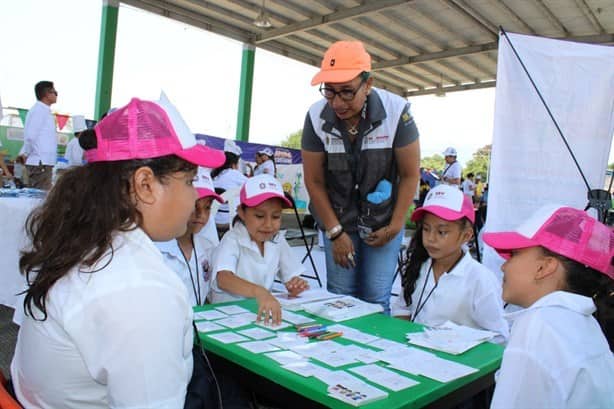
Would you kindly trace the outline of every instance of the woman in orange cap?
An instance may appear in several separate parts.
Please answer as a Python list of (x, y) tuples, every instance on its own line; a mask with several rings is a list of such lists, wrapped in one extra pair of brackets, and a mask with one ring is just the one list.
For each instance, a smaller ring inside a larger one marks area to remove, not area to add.
[(312, 85), (320, 84), (320, 91), (324, 98), (311, 106), (305, 120), (302, 138), (302, 152), (305, 181), (311, 199), (310, 208), (320, 228), (325, 230), (325, 245), (328, 291), (352, 295), (369, 302), (380, 303), (389, 314), (389, 301), (398, 252), (401, 245), (405, 216), (414, 196), (419, 178), (419, 164), (420, 154), (417, 128), (409, 109), (410, 105), (404, 98), (374, 87), (371, 75), (371, 58), (360, 41), (340, 41), (331, 45), (325, 54), (319, 71), (312, 80)]

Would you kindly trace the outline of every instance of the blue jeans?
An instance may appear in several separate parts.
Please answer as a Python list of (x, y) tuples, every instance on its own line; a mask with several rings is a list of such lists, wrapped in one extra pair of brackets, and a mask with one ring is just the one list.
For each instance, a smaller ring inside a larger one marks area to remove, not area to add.
[(327, 287), (328, 291), (339, 294), (350, 295), (368, 302), (382, 305), (385, 314), (390, 314), (390, 308), (389, 304), (398, 255), (402, 241), (403, 230), (398, 235), (385, 245), (381, 247), (371, 247), (362, 240), (357, 233), (349, 234), (354, 246), (356, 267), (347, 269), (336, 264), (333, 257), (332, 242), (324, 237), (327, 274)]

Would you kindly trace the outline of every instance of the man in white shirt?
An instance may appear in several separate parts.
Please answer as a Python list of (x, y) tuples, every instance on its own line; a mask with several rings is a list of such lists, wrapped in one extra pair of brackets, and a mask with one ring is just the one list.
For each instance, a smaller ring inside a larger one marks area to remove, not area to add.
[(456, 149), (452, 147), (448, 147), (443, 153), (445, 158), (446, 165), (442, 173), (442, 181), (446, 184), (455, 186), (460, 188), (462, 169), (460, 164), (457, 160), (457, 153)]
[(474, 178), (474, 174), (470, 171), (466, 176), (465, 180), (462, 183), (462, 187), (463, 193), (471, 199), (472, 203), (474, 202), (475, 187)]
[(57, 102), (57, 92), (54, 87), (53, 82), (47, 81), (40, 81), (35, 86), (35, 92), (37, 101), (28, 112), (25, 123), (24, 134), (24, 144), (19, 154), (26, 159), (25, 163), (29, 175), (31, 187), (46, 190), (51, 189), (52, 171), (57, 159), (57, 138), (55, 122), (49, 106)]
[(87, 128), (84, 116), (76, 115), (72, 117), (73, 122), (73, 126), (74, 138), (70, 141), (66, 147), (64, 157), (67, 162), (69, 167), (79, 166), (83, 164), (83, 157), (84, 151), (79, 144), (79, 137), (82, 132), (87, 129)]

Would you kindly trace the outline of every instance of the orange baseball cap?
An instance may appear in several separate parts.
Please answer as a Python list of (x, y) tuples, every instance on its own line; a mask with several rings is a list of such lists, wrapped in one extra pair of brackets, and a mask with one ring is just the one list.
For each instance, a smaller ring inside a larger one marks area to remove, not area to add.
[(364, 71), (371, 72), (371, 58), (365, 49), (363, 43), (359, 41), (339, 41), (332, 44), (326, 52), (321, 64), (321, 70), (312, 78), (311, 85), (315, 85), (326, 82), (333, 83), (338, 83), (350, 81)]

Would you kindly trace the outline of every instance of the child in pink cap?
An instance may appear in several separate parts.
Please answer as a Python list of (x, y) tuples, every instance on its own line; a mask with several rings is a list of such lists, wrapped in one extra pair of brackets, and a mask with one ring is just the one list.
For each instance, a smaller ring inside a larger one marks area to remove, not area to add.
[(164, 97), (157, 102), (134, 99), (99, 122), (93, 131), (84, 131), (79, 140), (89, 160), (86, 165), (68, 169), (58, 180), (43, 204), (30, 215), (26, 227), (32, 244), (21, 254), (20, 267), (29, 284), (24, 301), (25, 316), (21, 327), (11, 368), (11, 374), (17, 397), (24, 407), (64, 408), (68, 409), (121, 407), (159, 409), (184, 407), (193, 367), (192, 348), (194, 337), (192, 326), (192, 306), (184, 285), (174, 272), (166, 266), (154, 242), (173, 239), (184, 234), (197, 197), (193, 182), (198, 166), (215, 167), (223, 164), (224, 154), (199, 145), (173, 105)]
[[(490, 408), (612, 408), (614, 404), (614, 357), (612, 353), (612, 316), (614, 301), (614, 234), (610, 228), (600, 223), (584, 212), (570, 207), (548, 205), (541, 208), (513, 231), (484, 233), (484, 241), (507, 260), (503, 265), (503, 300), (526, 308), (506, 315), (513, 323), (509, 342), (505, 350)], [(604, 331), (609, 338), (609, 346)]]
[(222, 302), (240, 299), (244, 297), (256, 298), (258, 305), (258, 320), (263, 319), (265, 324), (271, 322), (278, 325), (281, 321), (281, 305), (270, 293), (275, 277), (280, 278), (291, 295), (296, 295), (308, 288), (307, 282), (299, 276), (305, 271), (302, 264), (297, 260), (283, 235), (278, 235), (281, 225), (282, 208), (292, 206), (284, 194), (280, 183), (271, 175), (263, 174), (249, 178), (240, 190), (240, 204), (232, 229), (225, 234), (213, 255), (213, 275), (210, 295), (212, 303)]
[(503, 305), (501, 297), (501, 286), (493, 273), (473, 258), (463, 247), (473, 236), (474, 209), (471, 200), (456, 187), (442, 184), (430, 190), (422, 206), (413, 212), (412, 220), (419, 223), (410, 248), (411, 255), (407, 264), (402, 269), (403, 294), (398, 297), (391, 315), (407, 317), (412, 321), (430, 326), (438, 326), (448, 321), (478, 329), (488, 330), (498, 334), (496, 341), (503, 342), (509, 334), (508, 324), (503, 317)]

